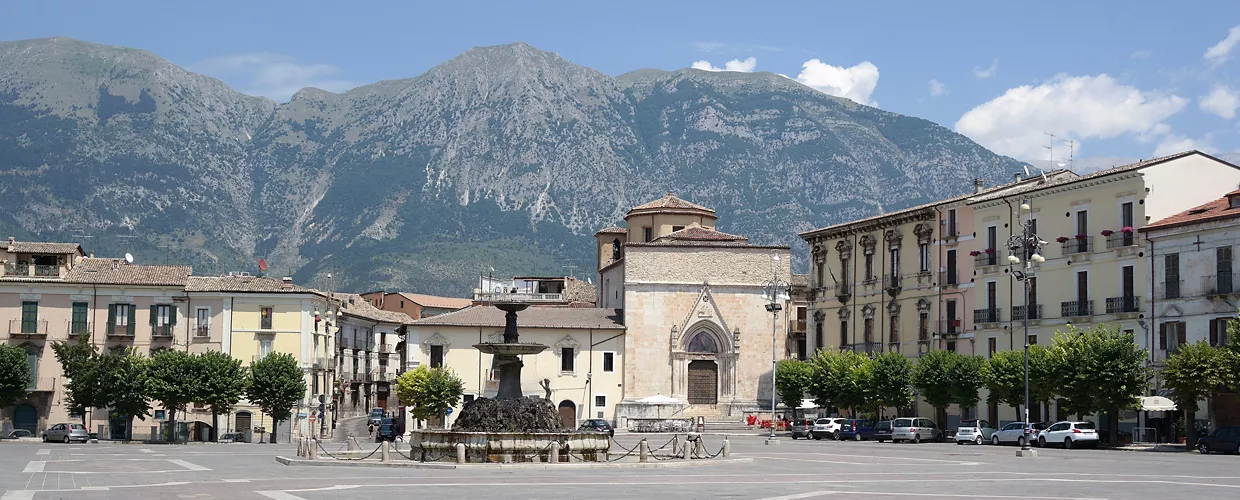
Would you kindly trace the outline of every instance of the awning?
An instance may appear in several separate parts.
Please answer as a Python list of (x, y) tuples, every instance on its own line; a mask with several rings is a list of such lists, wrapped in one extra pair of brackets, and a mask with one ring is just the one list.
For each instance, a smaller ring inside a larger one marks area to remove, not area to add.
[(803, 399), (800, 406), (798, 406), (798, 409), (814, 409), (818, 408), (813, 399)]
[(648, 397), (637, 400), (638, 403), (649, 405), (678, 405), (682, 403), (679, 399), (658, 394), (653, 396)]
[(1148, 396), (1140, 398), (1140, 409), (1143, 411), (1172, 411), (1176, 410), (1176, 405), (1171, 399), (1160, 396)]

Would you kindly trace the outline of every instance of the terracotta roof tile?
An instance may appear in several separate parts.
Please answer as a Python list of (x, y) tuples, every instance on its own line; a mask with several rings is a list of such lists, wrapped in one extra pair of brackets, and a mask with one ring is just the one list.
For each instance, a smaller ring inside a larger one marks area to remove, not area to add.
[(741, 236), (725, 233), (705, 228), (697, 225), (693, 225), (655, 239), (654, 242), (663, 242), (676, 240), (681, 241), (724, 241), (747, 242), (748, 238)]
[(460, 309), (471, 306), (473, 303), (471, 299), (447, 297), (412, 293), (400, 292), (398, 294), (411, 301), (425, 307), (445, 309)]
[(1240, 218), (1240, 207), (1230, 207), (1230, 197), (1240, 196), (1240, 190), (1236, 190), (1221, 198), (1154, 222), (1139, 229), (1139, 232), (1168, 228), (1234, 218)]
[(374, 306), (358, 294), (344, 293), (334, 293), (333, 297), (341, 302), (341, 313), (375, 321), (405, 325), (414, 322), (413, 318), (402, 312), (381, 310)]
[(10, 253), (27, 253), (50, 254), (68, 254), (75, 253), (85, 255), (79, 243), (33, 242), (10, 241), (4, 244)]
[(268, 277), (248, 276), (222, 276), (216, 277), (190, 276), (185, 289), (190, 292), (249, 292), (272, 293), (311, 293), (323, 296), (323, 293), (317, 290), (293, 284), (287, 286), (280, 280)]
[[(518, 313), (518, 328), (592, 329), (603, 330), (624, 330), (623, 319), (620, 310), (599, 308), (534, 306)], [(484, 306), (480, 305), (419, 320), (413, 322), (413, 326), (441, 326), (492, 327), (501, 328), (505, 326), (504, 312), (492, 306)]]
[(185, 266), (136, 265), (127, 263), (123, 259), (107, 258), (85, 258), (78, 261), (65, 277), (64, 282), (72, 283), (166, 286), (185, 286), (189, 277), (192, 273), (192, 267)]
[(627, 234), (627, 230), (623, 228), (612, 226), (614, 227), (609, 227), (601, 230), (595, 233), (596, 235), (601, 234)]
[(714, 210), (682, 199), (678, 197), (672, 192), (668, 192), (666, 195), (658, 199), (632, 208), (629, 213), (654, 210), (659, 211), (670, 209), (700, 211), (713, 214)]

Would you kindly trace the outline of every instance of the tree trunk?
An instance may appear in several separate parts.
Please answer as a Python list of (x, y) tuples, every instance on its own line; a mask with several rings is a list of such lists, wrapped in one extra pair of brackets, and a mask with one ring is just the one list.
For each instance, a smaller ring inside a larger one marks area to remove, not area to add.
[(134, 417), (130, 415), (127, 419), (127, 425), (125, 433), (125, 437), (126, 441), (132, 441), (132, 431), (134, 423)]
[(940, 407), (935, 406), (935, 421), (939, 428), (945, 428), (946, 416), (946, 406)]
[(1195, 421), (1195, 412), (1189, 411), (1185, 411), (1185, 418), (1186, 450), (1193, 450), (1196, 443), (1197, 435)]
[(1119, 411), (1116, 407), (1108, 410), (1106, 414), (1108, 430), (1108, 442), (1113, 446), (1118, 445), (1118, 435)]
[(210, 442), (217, 442), (218, 438), (218, 412), (213, 405), (212, 410), (212, 424), (210, 436)]
[(270, 444), (277, 444), (277, 437), (276, 439), (278, 428), (278, 421), (273, 416), (273, 425), (270, 434)]
[(175, 444), (176, 442), (177, 427), (176, 422), (176, 412), (175, 408), (171, 408), (173, 409), (169, 409), (169, 442)]

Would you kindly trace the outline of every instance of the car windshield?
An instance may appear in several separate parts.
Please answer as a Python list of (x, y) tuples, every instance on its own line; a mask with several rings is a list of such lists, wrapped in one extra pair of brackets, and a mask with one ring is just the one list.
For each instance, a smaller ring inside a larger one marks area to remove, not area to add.
[(875, 430), (890, 430), (893, 424), (889, 421), (882, 421), (875, 426)]
[(1095, 424), (1092, 422), (1077, 422), (1074, 426), (1078, 429), (1095, 429)]
[(899, 419), (892, 422), (892, 427), (913, 427), (913, 419)]
[(83, 425), (79, 424), (69, 424), (68, 427), (72, 430), (84, 430), (85, 428)]
[(1036, 422), (1038, 423), (1033, 423), (1030, 425), (1033, 429), (1038, 430), (1043, 430), (1047, 428), (1048, 426), (1046, 423), (1042, 422)]
[(963, 420), (959, 425), (959, 427), (964, 428), (974, 428), (978, 426), (978, 420)]
[(816, 421), (815, 420), (815, 424), (823, 424), (823, 425), (831, 423), (831, 419), (823, 418)]

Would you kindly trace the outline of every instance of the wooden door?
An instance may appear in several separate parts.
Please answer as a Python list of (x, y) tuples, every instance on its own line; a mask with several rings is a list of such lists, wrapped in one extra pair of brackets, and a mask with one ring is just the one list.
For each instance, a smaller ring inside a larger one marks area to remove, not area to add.
[(690, 362), (688, 368), (688, 403), (693, 404), (716, 404), (718, 399), (718, 370), (717, 365), (714, 361), (706, 360), (696, 360)]

